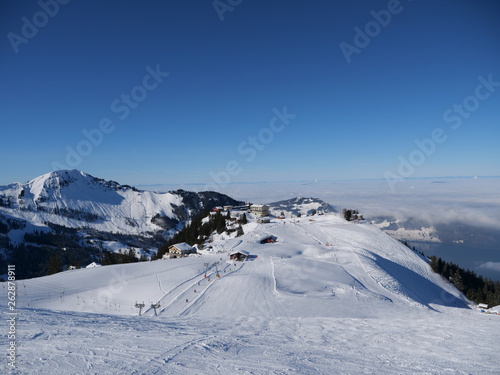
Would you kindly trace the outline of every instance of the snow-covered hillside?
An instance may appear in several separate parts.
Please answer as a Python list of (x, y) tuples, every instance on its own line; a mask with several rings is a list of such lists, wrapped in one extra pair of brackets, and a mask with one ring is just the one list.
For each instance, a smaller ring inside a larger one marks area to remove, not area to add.
[[(187, 220), (204, 208), (203, 204), (213, 200), (214, 204), (220, 204), (221, 196), (232, 203), (237, 202), (219, 193), (190, 193), (182, 191), (159, 193), (148, 191), (141, 191), (126, 185), (121, 185), (116, 182), (99, 179), (77, 170), (64, 170), (49, 173), (36, 178), (24, 184), (16, 183), (8, 186), (0, 187), (0, 212), (15, 218), (23, 219), (31, 224), (44, 227), (47, 222), (72, 228), (90, 228), (100, 231), (133, 234), (145, 234), (161, 230), (168, 230)], [(192, 198), (189, 203), (187, 198)]]
[[(136, 313), (135, 301), (143, 301), (148, 304), (159, 302), (162, 306), (160, 315), (175, 316), (180, 314), (192, 316), (252, 315), (280, 316), (284, 315), (311, 316), (351, 316), (353, 308), (365, 316), (368, 306), (371, 313), (381, 306), (392, 305), (437, 308), (441, 305), (465, 306), (465, 298), (433, 272), (423, 258), (370, 224), (349, 224), (334, 214), (309, 218), (277, 220), (269, 224), (249, 223), (243, 226), (245, 234), (237, 238), (219, 234), (211, 245), (214, 251), (205, 251), (202, 257), (188, 258), (67, 271), (55, 275), (22, 281), (27, 292), (26, 303), (35, 308), (51, 308), (56, 300), (57, 310), (66, 310), (130, 315)], [(229, 262), (228, 252), (248, 251), (252, 257), (244, 262)], [(276, 238), (276, 243), (261, 244), (260, 240), (268, 236)], [(210, 263), (208, 277), (204, 277), (206, 262)], [(216, 265), (220, 277), (216, 277)]]
[[(372, 225), (346, 222), (335, 214), (273, 221), (269, 224), (258, 224), (252, 220), (243, 227), (245, 234), (236, 238), (223, 233), (215, 236), (211, 251), (204, 251), (201, 256), (76, 270), (18, 282), (18, 374), (154, 374), (201, 374), (209, 372), (221, 374), (431, 374), (494, 374), (499, 367), (492, 333), (500, 328), (500, 316), (482, 314), (467, 307), (467, 300), (453, 287), (431, 271), (426, 260)], [(228, 254), (242, 250), (251, 254), (245, 262), (230, 261)], [(269, 235), (277, 240), (273, 243), (260, 243)], [(141, 317), (135, 303), (144, 303)], [(156, 317), (152, 304), (158, 304)]]
[(329, 204), (317, 198), (311, 198), (297, 197), (286, 200), (270, 203), (268, 204), (271, 212), (274, 216), (280, 216), (289, 217), (303, 215), (334, 213), (335, 209)]

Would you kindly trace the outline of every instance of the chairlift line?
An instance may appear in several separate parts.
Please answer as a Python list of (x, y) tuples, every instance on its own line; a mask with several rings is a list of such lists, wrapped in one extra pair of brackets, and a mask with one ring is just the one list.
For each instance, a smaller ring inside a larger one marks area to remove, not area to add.
[(217, 265), (218, 267), (218, 262), (215, 262), (214, 265), (216, 269), (216, 277), (220, 278), (220, 275), (218, 269)]
[(161, 307), (160, 303), (158, 302), (154, 304), (151, 304), (151, 309), (152, 307), (154, 311), (154, 315), (157, 316), (157, 309)]
[(204, 276), (206, 279), (208, 270), (209, 265), (208, 261), (207, 263), (204, 263), (205, 268), (206, 267)]
[(143, 306), (144, 308), (145, 306), (144, 302), (140, 303), (137, 303), (136, 301), (135, 306), (137, 308), (139, 308), (139, 316), (141, 316), (142, 310)]

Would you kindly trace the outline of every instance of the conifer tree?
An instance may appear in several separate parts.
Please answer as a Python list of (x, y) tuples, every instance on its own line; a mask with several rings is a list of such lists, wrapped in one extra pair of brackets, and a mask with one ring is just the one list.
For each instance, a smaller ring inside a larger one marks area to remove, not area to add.
[(351, 220), (352, 212), (351, 210), (344, 210), (343, 215), (344, 213), (344, 218), (346, 221), (350, 221)]
[(247, 218), (245, 213), (243, 213), (243, 214), (240, 221), (241, 221), (241, 224), (247, 224), (248, 222)]
[(62, 266), (60, 257), (56, 254), (55, 254), (51, 256), (49, 262), (48, 273), (49, 275), (57, 273), (62, 271)]
[(240, 225), (237, 229), (236, 237), (242, 236), (244, 233), (243, 229)]
[(456, 288), (461, 291), (463, 291), (464, 288), (462, 280), (462, 277), (459, 271), (457, 270), (452, 277), (453, 283)]

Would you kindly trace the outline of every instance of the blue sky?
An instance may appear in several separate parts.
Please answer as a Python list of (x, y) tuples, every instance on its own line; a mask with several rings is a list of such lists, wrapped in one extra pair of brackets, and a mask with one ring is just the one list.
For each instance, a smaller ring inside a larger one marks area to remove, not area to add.
[(500, 134), (500, 25), (498, 21), (500, 6), (497, 1), (307, 1), (119, 1), (43, 0), (39, 3), (9, 0), (0, 4), (0, 121), (2, 128), (2, 146), (0, 150), (0, 184), (28, 180), (59, 167), (77, 168), (93, 175), (129, 184), (182, 183), (222, 184), (234, 182), (321, 180), (439, 176), (500, 176), (500, 154), (497, 147)]

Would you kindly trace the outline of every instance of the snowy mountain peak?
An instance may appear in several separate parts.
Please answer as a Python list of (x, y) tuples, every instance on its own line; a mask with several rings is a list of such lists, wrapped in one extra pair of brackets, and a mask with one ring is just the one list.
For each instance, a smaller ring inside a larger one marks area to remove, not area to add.
[[(95, 207), (92, 203), (102, 203), (114, 205), (120, 204), (124, 197), (116, 193), (119, 191), (125, 192), (132, 191), (138, 193), (140, 192), (136, 189), (126, 185), (121, 185), (114, 181), (106, 181), (92, 176), (76, 169), (74, 170), (61, 170), (48, 173), (33, 179), (24, 184), (14, 184), (4, 187), (0, 187), (0, 197), (11, 197), (12, 208), (30, 211), (37, 211), (57, 213), (53, 209), (67, 208), (82, 209), (86, 212), (88, 208), (92, 211)], [(88, 204), (82, 204), (82, 202), (91, 202)]]
[(91, 191), (100, 190), (105, 191), (128, 190), (126, 189), (137, 190), (127, 185), (121, 185), (114, 181), (108, 181), (94, 177), (81, 171), (75, 169), (73, 170), (62, 170), (51, 172), (36, 178), (28, 182), (27, 186), (35, 199), (44, 199), (54, 197), (60, 198), (64, 197), (63, 191), (68, 198), (73, 198), (72, 195), (80, 196), (87, 194)]
[[(133, 187), (97, 178), (78, 170), (60, 170), (45, 174), (23, 184), (18, 183), (0, 187), (0, 226), (4, 225), (4, 232), (15, 245), (23, 242), (25, 233), (45, 231), (54, 225), (80, 230), (83, 236), (95, 236), (95, 232), (106, 233), (106, 238), (110, 238), (109, 234), (114, 233), (122, 235), (151, 238), (158, 234), (165, 238), (190, 221), (194, 215), (218, 205), (235, 205), (241, 203), (223, 194), (213, 192), (191, 193), (180, 190), (166, 193), (158, 193), (150, 191), (141, 191)], [(112, 249), (128, 249), (130, 244), (123, 244)], [(144, 243), (135, 245), (138, 247), (147, 247)], [(9, 220), (19, 222), (13, 225), (9, 224)], [(99, 242), (101, 248), (106, 246)]]
[[(28, 182), (26, 186), (27, 191), (35, 201), (42, 199), (61, 197), (61, 189), (76, 181), (78, 181), (80, 177), (87, 177), (87, 175), (80, 171), (76, 170), (61, 170), (48, 173), (38, 177)], [(25, 191), (24, 196), (29, 197), (27, 196)]]

